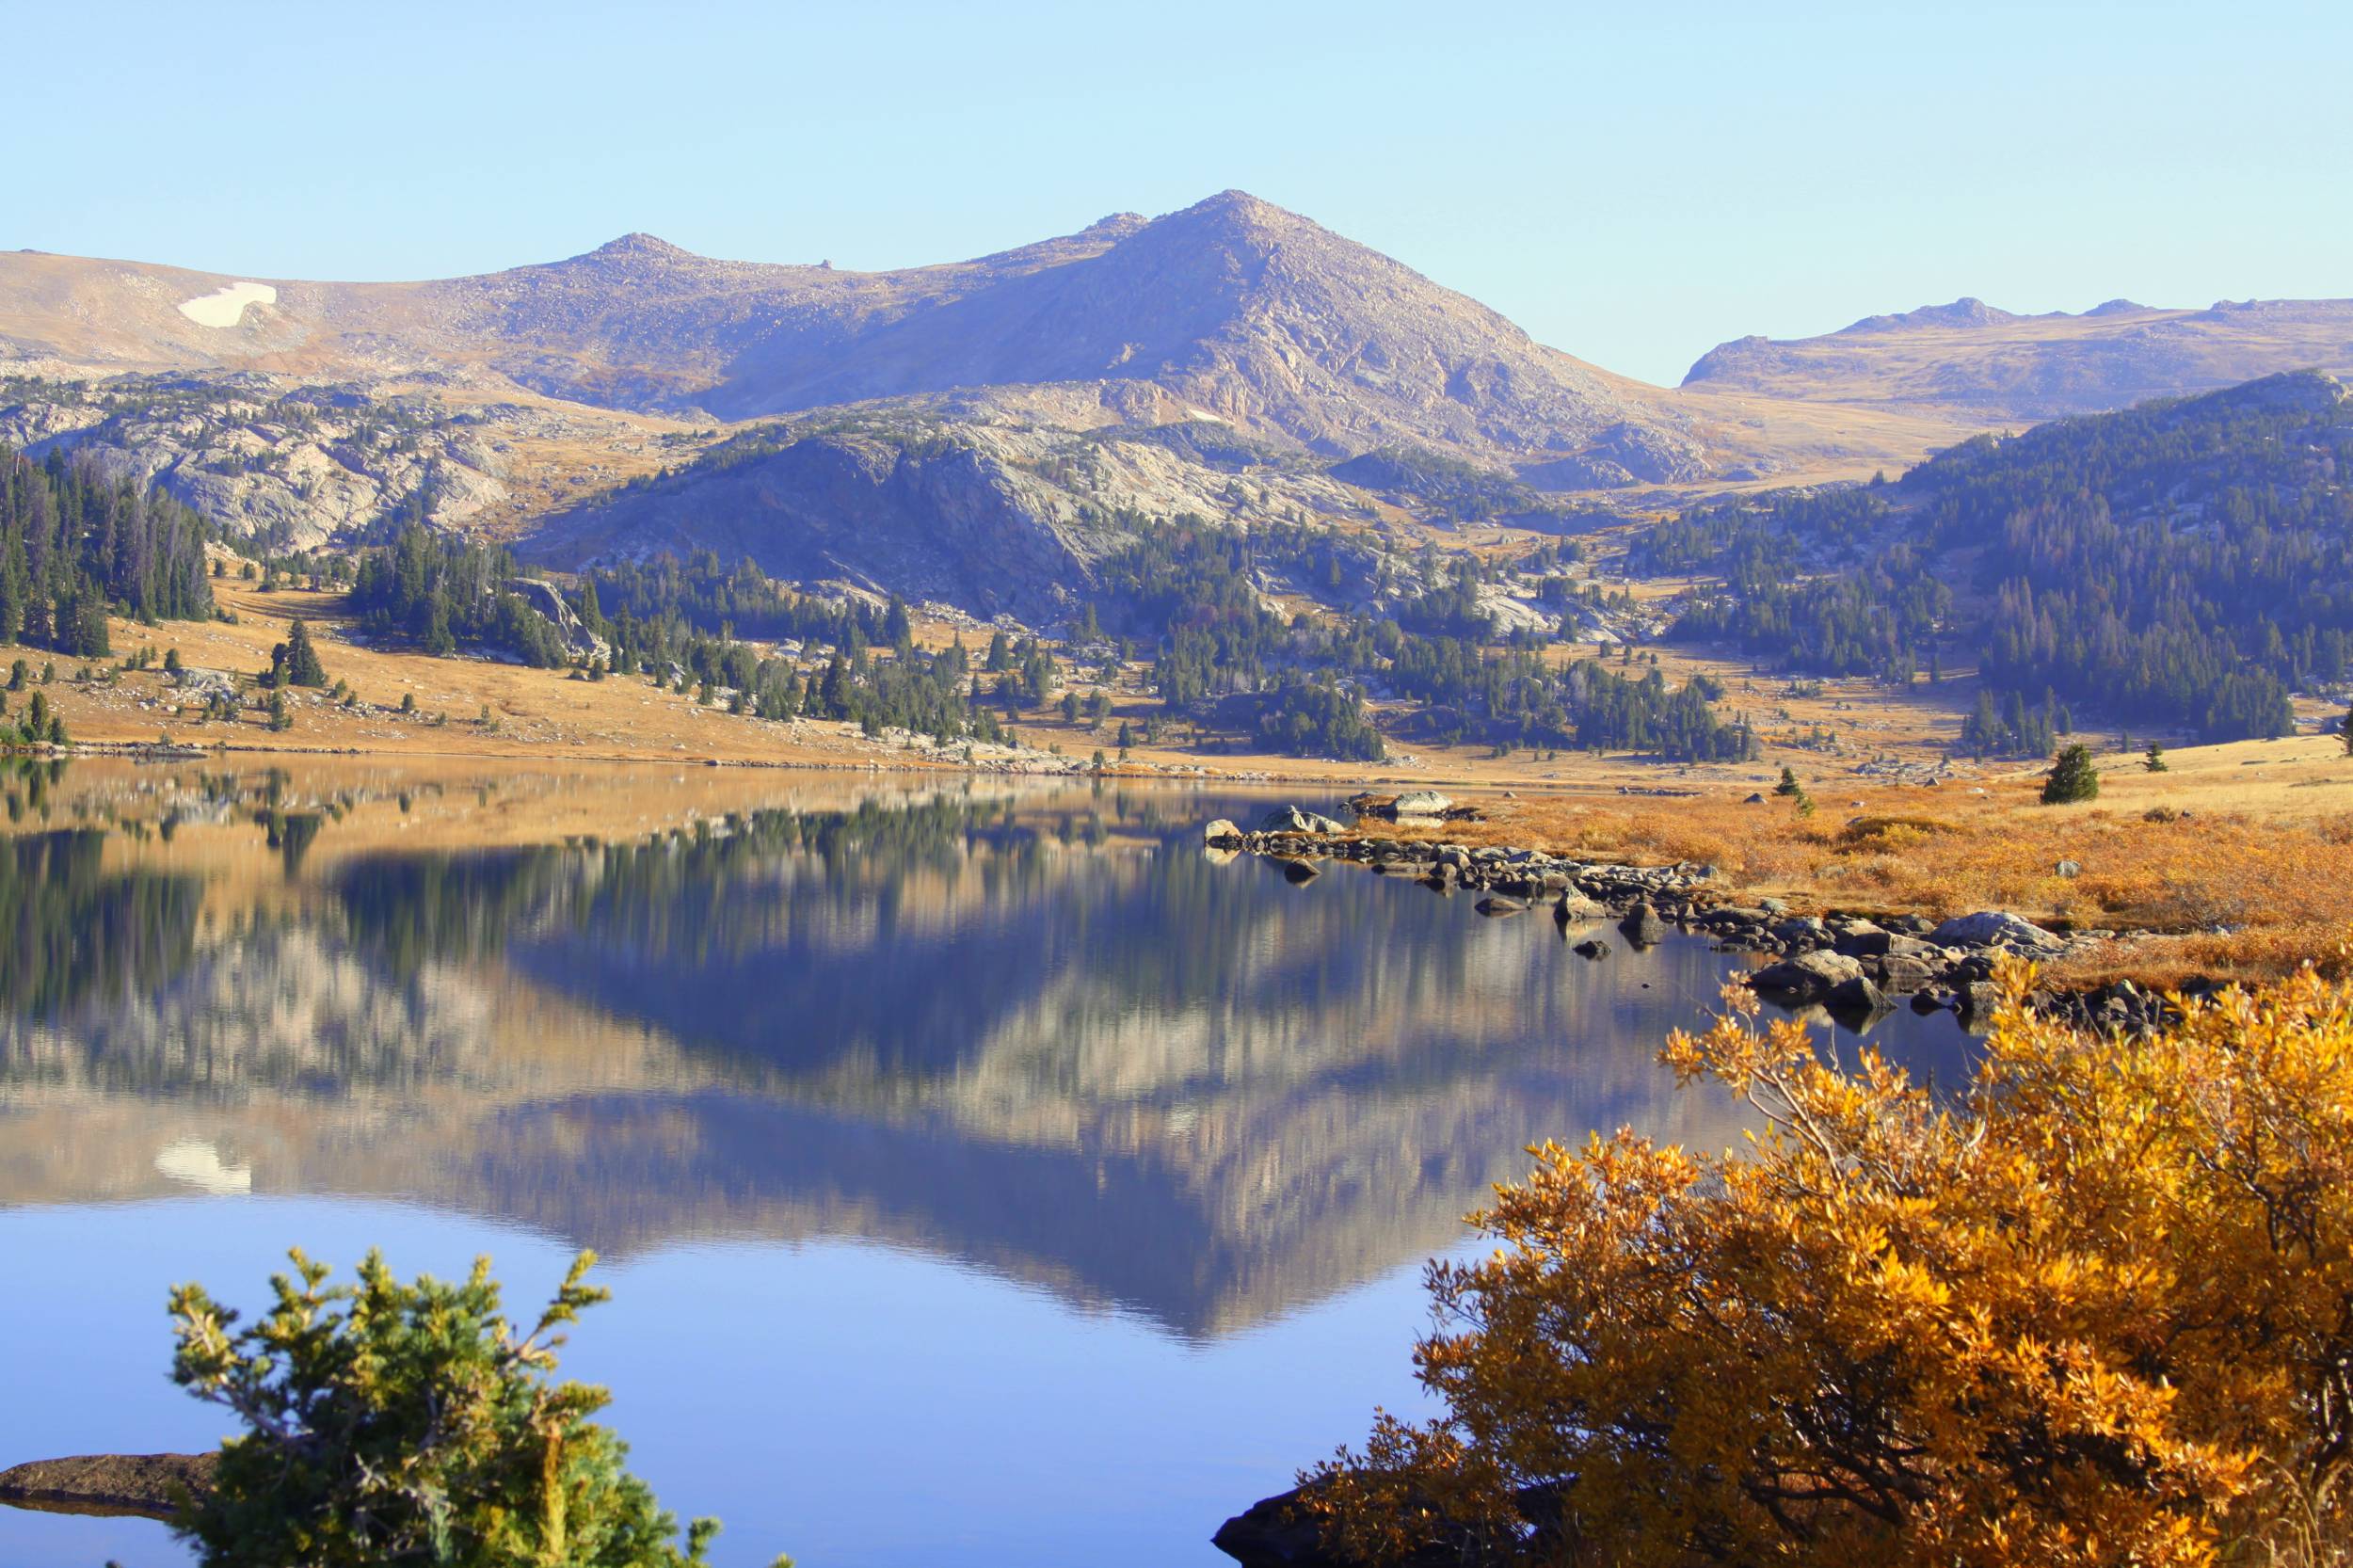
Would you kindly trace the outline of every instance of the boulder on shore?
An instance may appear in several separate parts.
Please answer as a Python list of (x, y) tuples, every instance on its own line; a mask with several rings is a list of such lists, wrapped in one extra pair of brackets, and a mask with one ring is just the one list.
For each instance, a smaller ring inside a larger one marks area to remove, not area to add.
[(1327, 835), (1346, 832), (1346, 826), (1335, 819), (1305, 810), (1296, 806), (1285, 806), (1270, 811), (1260, 822), (1258, 831), (1265, 833), (1292, 833)]
[(1390, 813), (1397, 817), (1443, 817), (1451, 808), (1451, 800), (1435, 791), (1417, 790), (1400, 793), (1390, 805)]
[(39, 1510), (72, 1512), (127, 1514), (168, 1521), (174, 1517), (181, 1493), (200, 1494), (211, 1489), (217, 1467), (218, 1452), (194, 1454), (91, 1455), (31, 1462), (0, 1471), (0, 1502)]
[[(1244, 1568), (1372, 1568), (1367, 1560), (1344, 1550), (1337, 1541), (1328, 1540), (1319, 1520), (1302, 1504), (1308, 1488), (1304, 1486), (1264, 1499), (1221, 1525), (1210, 1544)], [(1403, 1556), (1384, 1560), (1387, 1568), (1462, 1568), (1463, 1564), (1494, 1560), (1481, 1545), (1481, 1534), (1438, 1516), (1434, 1539)], [(1516, 1501), (1522, 1515), (1539, 1526), (1529, 1544), (1549, 1562), (1561, 1543), (1556, 1524), (1561, 1512), (1556, 1492), (1533, 1486), (1521, 1489)]]
[(1564, 926), (1577, 922), (1598, 920), (1607, 917), (1607, 907), (1574, 888), (1563, 892), (1554, 905), (1555, 921)]
[(2063, 939), (2018, 915), (2006, 911), (1981, 911), (1947, 920), (1936, 927), (1928, 939), (1936, 946), (1973, 948), (2002, 947), (2036, 951), (2048, 951), (2064, 945)]
[(1875, 1016), (1890, 1009), (1890, 1004), (1882, 991), (1866, 976), (1859, 974), (1832, 987), (1826, 999), (1829, 1007), (1843, 1013), (1871, 1015)]
[(1320, 1565), (1338, 1565), (1345, 1561), (1325, 1545), (1321, 1525), (1297, 1506), (1300, 1493), (1296, 1490), (1260, 1500), (1242, 1513), (1226, 1520), (1212, 1537), (1212, 1545), (1246, 1568), (1316, 1568)]
[(1962, 984), (1958, 990), (1958, 1010), (1965, 1025), (1989, 1024), (2003, 1000), (2001, 987), (1990, 982), (1977, 981)]
[(1866, 978), (1859, 960), (1826, 950), (1816, 950), (1757, 970), (1748, 978), (1753, 988), (1762, 994), (1800, 1000), (1817, 1000), (1827, 997), (1845, 984)]
[(1936, 970), (1927, 959), (1911, 955), (1892, 953), (1880, 961), (1880, 984), (1887, 990), (1900, 993), (1923, 991), (1935, 982)]

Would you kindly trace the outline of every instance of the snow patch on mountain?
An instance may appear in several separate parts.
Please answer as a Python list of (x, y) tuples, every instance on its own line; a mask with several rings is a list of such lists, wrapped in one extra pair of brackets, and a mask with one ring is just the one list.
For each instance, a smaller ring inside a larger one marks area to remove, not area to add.
[(182, 314), (202, 326), (220, 328), (233, 328), (240, 323), (248, 305), (275, 305), (278, 296), (274, 286), (249, 281), (238, 281), (225, 285), (213, 293), (182, 302), (177, 307)]

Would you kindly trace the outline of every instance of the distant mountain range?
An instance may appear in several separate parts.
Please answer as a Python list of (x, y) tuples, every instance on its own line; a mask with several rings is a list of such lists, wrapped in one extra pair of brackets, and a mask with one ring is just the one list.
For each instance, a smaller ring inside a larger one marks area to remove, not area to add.
[(1786, 342), (1751, 336), (1720, 345), (1697, 361), (1681, 383), (1685, 389), (1949, 415), (1961, 422), (2024, 422), (2124, 408), (2153, 398), (2210, 391), (2293, 369), (2353, 373), (2353, 299), (2219, 302), (2204, 310), (2156, 309), (2116, 298), (2080, 314), (2016, 315), (1967, 296), (1951, 304), (1865, 318), (1835, 333)]
[(0, 442), (86, 451), (278, 549), (361, 537), (400, 515), (517, 540), (557, 562), (711, 546), (796, 578), (923, 592), (984, 608), (1043, 609), (1135, 520), (1190, 512), (1217, 520), (1547, 520), (1598, 497), (1663, 502), (1714, 488), (1865, 477), (1981, 430), (2308, 367), (2353, 371), (2353, 301), (2224, 305), (2195, 312), (2113, 302), (2083, 315), (2013, 316), (1975, 300), (1864, 321), (1819, 339), (1725, 344), (1671, 390), (1619, 376), (1539, 343), (1494, 311), (1299, 216), (1231, 190), (1157, 219), (1121, 213), (1068, 235), (971, 261), (883, 272), (712, 260), (638, 233), (561, 262), (435, 282), (341, 283), (254, 279), (29, 252), (0, 254)]
[(829, 406), (983, 392), (1062, 424), (1159, 424), (1209, 416), (1337, 458), (1396, 442), (1435, 445), (1497, 460), (1592, 458), (1650, 482), (1704, 477), (1705, 455), (1673, 395), (1609, 374), (1534, 342), (1503, 317), (1300, 216), (1232, 190), (1157, 220), (1117, 214), (1077, 233), (973, 261), (881, 273), (710, 260), (637, 233), (561, 263), (421, 284), (237, 280), (154, 266), (28, 254), (0, 256), (0, 346), (16, 357), (141, 369), (248, 369), (344, 379), (481, 367), (547, 396), (640, 412), (701, 411), (728, 421), (798, 413)]

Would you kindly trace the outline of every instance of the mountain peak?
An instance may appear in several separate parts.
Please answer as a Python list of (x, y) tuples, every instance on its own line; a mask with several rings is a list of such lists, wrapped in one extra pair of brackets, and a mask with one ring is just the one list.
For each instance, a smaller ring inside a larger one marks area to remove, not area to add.
[(696, 259), (693, 253), (644, 232), (632, 232), (608, 242), (586, 254), (586, 259), (621, 260), (680, 261)]
[(1875, 332), (1913, 328), (1955, 327), (1975, 328), (1999, 325), (2020, 319), (2012, 313), (1991, 306), (1976, 296), (1963, 296), (1947, 305), (1924, 307), (1904, 312), (1865, 317), (1842, 329), (1847, 333)]
[(1160, 221), (1179, 223), (1214, 223), (1246, 231), (1304, 226), (1310, 220), (1237, 188), (1228, 188), (1183, 209), (1164, 216)]
[(2346, 388), (2333, 376), (2314, 369), (2282, 373), (2211, 392), (2196, 400), (2197, 404), (2235, 408), (2263, 412), (2282, 412), (2319, 415), (2332, 412), (2346, 397)]

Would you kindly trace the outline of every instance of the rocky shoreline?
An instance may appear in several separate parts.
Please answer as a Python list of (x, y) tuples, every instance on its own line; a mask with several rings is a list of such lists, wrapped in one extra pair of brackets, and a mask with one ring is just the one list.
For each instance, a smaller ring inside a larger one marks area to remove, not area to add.
[[(1939, 921), (1918, 915), (1801, 914), (1774, 898), (1741, 903), (1710, 867), (1689, 863), (1646, 867), (1585, 861), (1529, 849), (1469, 845), (1384, 831), (1384, 823), (1417, 821), (1435, 827), (1461, 814), (1442, 797), (1426, 792), (1390, 801), (1358, 796), (1353, 824), (1289, 806), (1271, 812), (1253, 829), (1221, 819), (1206, 825), (1203, 841), (1212, 851), (1260, 856), (1282, 862), (1289, 881), (1308, 884), (1332, 861), (1356, 865), (1374, 874), (1409, 878), (1443, 896), (1475, 897), (1477, 913), (1492, 919), (1549, 912), (1574, 952), (1594, 960), (1609, 955), (1609, 929), (1634, 948), (1657, 945), (1673, 932), (1705, 937), (1718, 952), (1755, 955), (1761, 961), (1743, 977), (1760, 996), (1789, 1007), (1820, 1006), (1846, 1021), (1865, 1022), (1903, 1000), (1916, 1012), (1954, 1011), (1965, 1026), (1982, 1026), (2001, 998), (1993, 972), (2005, 955), (2043, 963), (2097, 950), (2121, 938), (2112, 931), (2057, 931), (2007, 911), (1980, 911)], [(1333, 1551), (1293, 1491), (1264, 1499), (1223, 1525), (1212, 1544), (1245, 1568), (1353, 1568), (1353, 1560)], [(2125, 981), (2089, 991), (2039, 990), (2028, 1000), (2038, 1010), (2087, 1027), (2130, 1032), (2154, 1029), (2174, 1016), (2163, 996)], [(1410, 1560), (1415, 1568), (1456, 1560), (1454, 1553), (1437, 1550)]]
[[(1376, 874), (1407, 877), (1444, 896), (1475, 896), (1479, 914), (1500, 919), (1548, 906), (1553, 919), (1582, 957), (1606, 958), (1609, 940), (1591, 928), (1613, 923), (1620, 936), (1636, 947), (1657, 945), (1672, 931), (1706, 937), (1718, 951), (1765, 959), (1744, 977), (1761, 997), (1792, 1007), (1818, 1005), (1847, 1018), (1866, 1020), (1903, 1001), (1918, 1012), (1954, 1011), (1970, 1026), (1985, 1021), (1999, 999), (1993, 968), (2005, 955), (2042, 963), (2093, 952), (2121, 939), (2116, 931), (2057, 931), (2004, 910), (1979, 911), (1939, 921), (1921, 915), (1801, 914), (1775, 898), (1742, 904), (1711, 867), (1689, 863), (1646, 867), (1583, 861), (1530, 849), (1469, 845), (1381, 831), (1384, 821), (1444, 823), (1452, 809), (1440, 796), (1426, 792), (1390, 802), (1358, 796), (1354, 824), (1289, 806), (1270, 812), (1251, 830), (1221, 818), (1203, 829), (1208, 847), (1282, 860), (1291, 881), (1309, 882), (1327, 862), (1353, 863)], [(2127, 980), (2089, 991), (2041, 989), (2031, 1000), (2038, 1010), (2086, 1027), (2143, 1031), (2169, 1020), (2173, 1012), (2162, 996)]]
[(133, 1515), (169, 1522), (176, 1515), (183, 1497), (206, 1492), (212, 1486), (218, 1461), (218, 1452), (199, 1454), (89, 1455), (31, 1462), (0, 1471), (0, 1503), (40, 1511), (102, 1515)]

